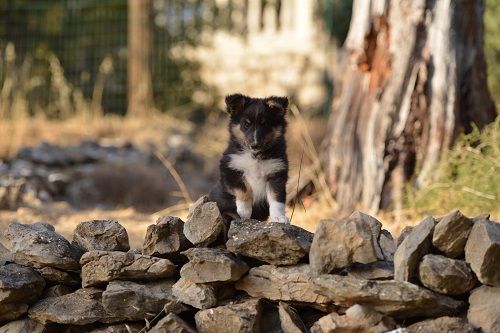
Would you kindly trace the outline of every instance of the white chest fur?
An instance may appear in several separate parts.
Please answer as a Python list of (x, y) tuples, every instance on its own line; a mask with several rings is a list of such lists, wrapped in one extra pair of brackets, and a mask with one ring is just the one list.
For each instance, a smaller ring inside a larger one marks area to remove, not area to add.
[(250, 186), (253, 194), (253, 201), (256, 202), (260, 201), (266, 198), (267, 180), (268, 176), (272, 174), (285, 169), (286, 167), (282, 160), (278, 159), (273, 159), (261, 160), (254, 157), (251, 152), (243, 152), (240, 154), (231, 154), (230, 156), (231, 160), (229, 166), (233, 169), (243, 172), (243, 175)]

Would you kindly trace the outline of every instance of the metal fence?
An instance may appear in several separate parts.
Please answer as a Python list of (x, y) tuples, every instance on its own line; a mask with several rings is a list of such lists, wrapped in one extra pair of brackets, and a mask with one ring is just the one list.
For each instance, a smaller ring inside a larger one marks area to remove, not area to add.
[[(19, 76), (16, 89), (26, 94), (28, 113), (49, 110), (51, 103), (61, 95), (61, 91), (72, 90), (74, 99), (77, 91), (83, 100), (97, 102), (102, 112), (123, 114), (127, 111), (128, 89), (127, 85), (128, 55), (128, 15), (129, 5), (127, 0), (0, 0), (0, 89), (10, 73)], [(197, 74), (199, 65), (181, 57), (174, 58), (170, 51), (178, 44), (197, 44), (203, 42), (202, 38), (212, 31), (223, 29), (245, 36), (248, 28), (238, 17), (245, 17), (250, 4), (258, 2), (260, 8), (271, 2), (278, 12), (283, 0), (140, 0), (150, 2), (148, 29), (151, 33), (151, 48), (149, 64), (151, 68), (152, 92), (156, 109), (166, 110), (190, 103), (193, 90), (204, 86)], [(316, 17), (323, 19), (334, 35), (339, 26), (331, 25), (332, 17), (349, 18), (351, 0), (315, 0), (318, 12)], [(339, 28), (346, 30), (349, 20)], [(65, 86), (58, 85), (62, 79)], [(11, 51), (15, 50), (14, 60)], [(61, 112), (56, 110), (54, 116)]]
[[(102, 84), (102, 107), (104, 111), (123, 114), (127, 108), (127, 0), (1, 0), (0, 5), (0, 47), (5, 57), (7, 44), (15, 47), (15, 61), (20, 69), (29, 56), (29, 77), (37, 76), (45, 82), (30, 90), (30, 103), (42, 108), (50, 103), (51, 95), (49, 91), (55, 87), (49, 83), (53, 78), (49, 55), (55, 55), (64, 71), (64, 76), (72, 87), (80, 89), (86, 99), (91, 99), (99, 82), (99, 75), (104, 76)], [(196, 76), (181, 77), (181, 72), (187, 70), (196, 71), (196, 64), (172, 59), (169, 50), (177, 43), (198, 43), (202, 27), (220, 27), (225, 25), (224, 17), (229, 17), (212, 1), (193, 0), (189, 1), (155, 0), (151, 2), (150, 19), (150, 27), (152, 35), (151, 65), (155, 105), (160, 109), (167, 109), (188, 102)], [(6, 71), (0, 72), (1, 83), (5, 79)]]

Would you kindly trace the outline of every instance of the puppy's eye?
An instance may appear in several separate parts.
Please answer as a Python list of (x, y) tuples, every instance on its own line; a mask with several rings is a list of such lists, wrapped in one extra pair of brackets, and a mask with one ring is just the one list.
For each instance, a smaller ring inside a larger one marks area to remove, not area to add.
[(263, 118), (261, 119), (260, 119), (259, 123), (260, 125), (264, 125), (265, 123), (265, 119)]
[(249, 120), (244, 120), (243, 125), (244, 129), (248, 129), (250, 127), (251, 123)]

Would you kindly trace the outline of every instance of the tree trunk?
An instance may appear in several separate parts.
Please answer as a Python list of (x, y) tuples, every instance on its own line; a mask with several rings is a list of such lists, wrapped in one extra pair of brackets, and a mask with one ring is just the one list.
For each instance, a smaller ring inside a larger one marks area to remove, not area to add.
[(128, 115), (143, 116), (148, 114), (153, 109), (153, 97), (151, 67), (151, 40), (150, 17), (150, 0), (128, 0)]
[(483, 48), (483, 0), (355, 0), (350, 28), (344, 47), (346, 57), (340, 96), (334, 104), (329, 124), (329, 137), (324, 141), (328, 180), (341, 211), (350, 211), (359, 203), (372, 212), (386, 208), (400, 208), (404, 182), (411, 180), (418, 186), (425, 184), (445, 149), (449, 148), (459, 133), (471, 131), (471, 122), (480, 128), (493, 120), (496, 114), (495, 107), (487, 88), (486, 71)]

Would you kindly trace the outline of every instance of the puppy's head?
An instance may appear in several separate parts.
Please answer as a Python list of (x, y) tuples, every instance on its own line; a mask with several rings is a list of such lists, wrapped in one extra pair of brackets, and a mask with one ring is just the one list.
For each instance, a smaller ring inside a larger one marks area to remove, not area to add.
[(264, 150), (269, 147), (278, 139), (284, 135), (286, 127), (286, 122), (285, 117), (288, 106), (288, 99), (284, 97), (251, 98), (240, 94), (232, 94), (225, 98), (227, 110), (231, 118), (230, 125), (231, 138), (238, 141), (241, 145), (251, 150), (256, 152)]

